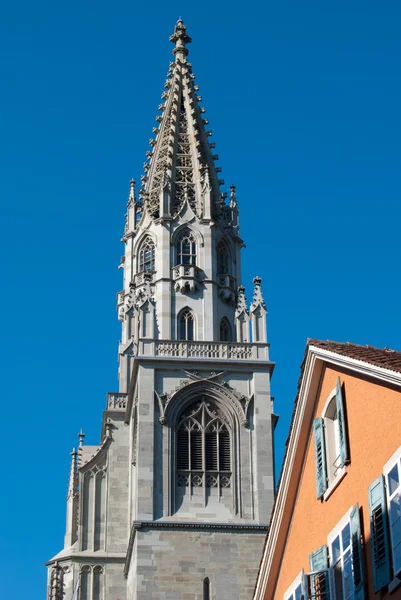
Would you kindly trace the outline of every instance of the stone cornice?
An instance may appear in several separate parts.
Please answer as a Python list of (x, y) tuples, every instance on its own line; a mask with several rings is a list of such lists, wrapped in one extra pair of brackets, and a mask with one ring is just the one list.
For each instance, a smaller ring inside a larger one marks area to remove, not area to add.
[(97, 551), (95, 552), (71, 552), (64, 555), (58, 555), (45, 563), (45, 566), (51, 566), (56, 563), (72, 562), (71, 561), (84, 564), (89, 563), (97, 563), (114, 562), (121, 563), (126, 561), (126, 553), (117, 553)]
[(244, 531), (267, 532), (268, 528), (267, 524), (256, 524), (249, 523), (245, 524), (241, 523), (209, 523), (177, 521), (135, 521), (132, 526), (138, 529), (146, 528), (159, 529), (182, 529), (187, 530), (191, 529), (208, 530)]

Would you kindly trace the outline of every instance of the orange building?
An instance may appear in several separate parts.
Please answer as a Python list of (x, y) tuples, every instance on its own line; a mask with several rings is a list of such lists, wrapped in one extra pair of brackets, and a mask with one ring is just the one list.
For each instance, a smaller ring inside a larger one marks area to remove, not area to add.
[(256, 600), (335, 600), (358, 600), (378, 598), (401, 598), (401, 352), (353, 344), (308, 340), (277, 494), (254, 595)]

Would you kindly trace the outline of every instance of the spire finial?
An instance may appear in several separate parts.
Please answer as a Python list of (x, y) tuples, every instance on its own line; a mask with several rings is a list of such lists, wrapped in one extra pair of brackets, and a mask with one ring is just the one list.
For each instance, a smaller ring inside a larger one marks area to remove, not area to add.
[(185, 62), (185, 59), (188, 54), (188, 50), (185, 45), (192, 41), (190, 37), (186, 32), (186, 27), (183, 21), (180, 16), (176, 24), (173, 35), (171, 35), (169, 39), (171, 42), (175, 43), (175, 47), (173, 53), (176, 58), (176, 60), (180, 59)]
[(82, 447), (84, 443), (85, 434), (81, 427), (79, 434), (78, 433), (79, 441), (79, 447)]

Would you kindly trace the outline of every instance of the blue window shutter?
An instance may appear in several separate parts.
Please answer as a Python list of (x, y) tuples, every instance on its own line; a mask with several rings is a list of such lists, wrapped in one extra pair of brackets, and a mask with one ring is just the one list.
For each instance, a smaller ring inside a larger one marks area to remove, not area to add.
[(336, 390), (336, 399), (337, 419), (339, 431), (340, 451), (341, 463), (342, 467), (349, 458), (348, 447), (348, 443), (345, 422), (344, 405), (340, 377), (338, 377), (337, 385)]
[(391, 579), (391, 566), (390, 555), (389, 532), (388, 517), (384, 477), (381, 475), (378, 479), (371, 484), (368, 489), (369, 501), (370, 527), (374, 584), (374, 592), (376, 593), (389, 583)]
[(309, 555), (310, 569), (312, 571), (318, 571), (322, 569), (327, 569), (328, 565), (328, 553), (327, 546), (323, 545)]
[(352, 546), (352, 558), (355, 592), (355, 600), (364, 600), (365, 596), (364, 573), (361, 540), (361, 535), (360, 518), (359, 507), (358, 502), (353, 508), (350, 515), (351, 542)]
[(311, 597), (312, 598), (330, 598), (330, 591), (329, 572), (327, 571), (328, 565), (328, 550), (326, 545), (324, 545), (319, 548), (310, 554), (309, 559), (311, 572), (315, 572), (315, 575), (309, 575), (309, 590), (307, 587), (305, 598)]
[(318, 499), (322, 498), (327, 488), (327, 478), (326, 457), (323, 418), (316, 418), (313, 423), (314, 429), (315, 464), (316, 468), (316, 491)]

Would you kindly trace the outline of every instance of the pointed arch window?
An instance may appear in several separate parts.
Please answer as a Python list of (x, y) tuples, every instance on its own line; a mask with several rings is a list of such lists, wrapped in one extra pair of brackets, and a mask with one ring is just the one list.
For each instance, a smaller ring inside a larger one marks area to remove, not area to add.
[(210, 583), (209, 578), (206, 577), (203, 582), (203, 600), (210, 600)]
[(194, 316), (190, 309), (185, 309), (179, 314), (178, 321), (178, 340), (193, 341), (194, 339), (194, 331), (195, 327)]
[(139, 255), (139, 272), (150, 271), (155, 271), (155, 246), (153, 240), (149, 236), (144, 239), (141, 245)]
[(178, 486), (227, 488), (231, 487), (231, 442), (229, 426), (226, 418), (216, 406), (204, 397), (193, 404), (182, 413), (177, 429), (176, 440), (176, 458), (177, 480)]
[(230, 256), (228, 247), (225, 241), (221, 240), (217, 245), (217, 275), (224, 275), (229, 274), (229, 258)]
[(232, 340), (232, 336), (230, 323), (226, 317), (224, 317), (220, 322), (220, 333), (219, 337), (220, 341), (227, 342), (233, 341)]
[(184, 230), (180, 235), (177, 241), (176, 246), (176, 265), (196, 265), (197, 249), (195, 236), (193, 234), (190, 230)]

